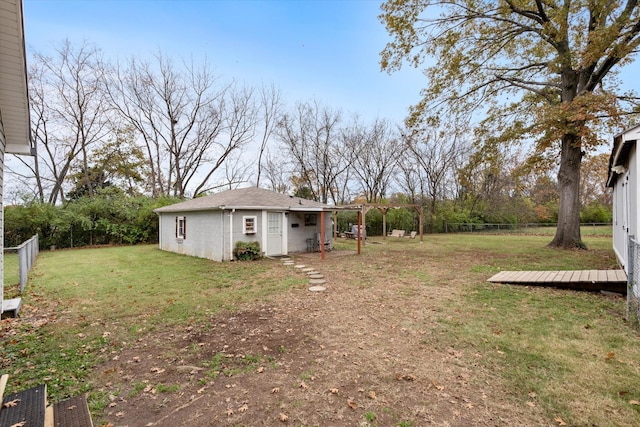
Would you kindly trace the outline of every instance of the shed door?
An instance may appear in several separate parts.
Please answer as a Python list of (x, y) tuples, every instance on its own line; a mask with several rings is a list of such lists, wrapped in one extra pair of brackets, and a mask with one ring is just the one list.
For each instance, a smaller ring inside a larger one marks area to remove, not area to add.
[(266, 255), (271, 256), (283, 255), (283, 241), (282, 213), (278, 212), (268, 212), (267, 217), (267, 242)]

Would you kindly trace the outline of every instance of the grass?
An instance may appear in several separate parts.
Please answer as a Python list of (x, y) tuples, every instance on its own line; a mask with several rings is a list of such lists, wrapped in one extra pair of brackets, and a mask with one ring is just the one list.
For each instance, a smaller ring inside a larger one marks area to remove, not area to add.
[[(545, 270), (615, 268), (610, 237), (584, 236), (589, 251), (564, 251), (545, 247), (550, 237), (461, 234), (426, 236), (423, 244), (417, 239), (368, 239), (361, 258), (352, 258), (348, 268), (399, 277), (392, 267), (426, 287), (447, 283), (459, 290), (454, 297), (438, 302), (436, 323), (417, 326), (434, 332), (425, 338), (425, 344), (440, 351), (459, 351), (463, 362), (500, 381), (511, 401), (535, 405), (549, 421), (558, 418), (572, 425), (640, 425), (640, 389), (640, 347), (637, 331), (624, 322), (625, 305), (622, 299), (604, 298), (599, 294), (486, 284), (486, 277), (501, 270), (536, 269)], [(41, 252), (23, 298), (26, 305), (36, 309), (30, 322), (15, 322), (11, 328), (0, 329), (0, 371), (11, 373), (7, 393), (45, 382), (52, 400), (89, 391), (93, 401), (101, 399), (91, 376), (92, 369), (104, 360), (105, 355), (129, 342), (143, 339), (165, 324), (204, 324), (206, 319), (222, 309), (232, 310), (247, 302), (268, 300), (272, 296), (305, 284), (301, 275), (282, 275), (270, 260), (242, 263), (220, 263), (163, 252), (151, 245), (47, 252)], [(262, 355), (248, 355), (232, 364), (219, 353), (204, 364), (209, 378), (252, 371), (267, 359)], [(348, 286), (374, 287), (363, 273)], [(334, 245), (339, 249), (355, 250), (355, 242), (340, 240)], [(162, 393), (178, 392), (179, 384), (155, 386)], [(408, 287), (398, 294), (414, 299), (416, 291)], [(385, 259), (402, 260), (383, 267), (376, 266)], [(376, 422), (375, 412), (364, 414), (368, 423)], [(5, 283), (11, 283), (17, 276), (5, 275)], [(131, 393), (140, 393), (142, 385), (137, 383)], [(414, 425), (407, 418), (398, 425)], [(12, 261), (10, 254), (7, 258), (7, 274)], [(300, 378), (311, 377), (313, 372), (304, 372)], [(289, 353), (289, 349), (280, 346), (279, 353)], [(477, 382), (488, 379), (479, 374)], [(97, 402), (91, 410), (101, 409)]]
[(48, 383), (48, 392), (53, 400), (91, 390), (93, 386), (90, 379), (91, 368), (102, 361), (106, 350), (119, 348), (123, 342), (129, 342), (151, 333), (164, 322), (175, 324), (201, 321), (222, 309), (232, 309), (242, 303), (267, 299), (271, 295), (304, 283), (302, 278), (293, 276), (281, 277), (274, 273), (269, 260), (244, 263), (221, 263), (159, 251), (155, 246), (133, 246), (94, 249), (47, 251), (41, 252), (30, 274), (30, 280), (22, 302), (33, 307), (50, 307), (52, 314), (36, 322), (37, 326), (17, 323), (13, 335), (1, 334), (0, 371), (11, 370), (10, 387), (22, 388), (44, 382)]

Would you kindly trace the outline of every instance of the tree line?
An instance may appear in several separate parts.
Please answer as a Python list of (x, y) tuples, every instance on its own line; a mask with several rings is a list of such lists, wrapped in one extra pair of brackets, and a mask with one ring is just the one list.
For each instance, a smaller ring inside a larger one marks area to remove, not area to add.
[[(335, 205), (355, 203), (413, 203), (425, 206), (427, 230), (435, 230), (441, 221), (498, 223), (555, 222), (558, 214), (557, 163), (532, 162), (524, 144), (489, 144), (487, 136), (477, 132), (465, 121), (444, 119), (417, 128), (380, 118), (368, 120), (315, 99), (286, 103), (280, 90), (272, 85), (249, 87), (214, 74), (210, 65), (168, 58), (160, 52), (149, 57), (110, 62), (97, 47), (86, 42), (78, 46), (64, 40), (51, 55), (36, 53), (29, 60), (29, 85), (35, 158), (19, 157), (7, 171), (15, 192), (5, 197), (16, 205), (6, 208), (6, 238), (9, 245), (35, 231), (44, 235), (43, 245), (74, 246), (85, 244), (150, 242), (157, 238), (157, 220), (151, 210), (169, 202), (250, 184)], [(591, 222), (610, 221), (610, 195), (604, 187), (608, 156), (601, 154), (585, 158), (590, 165), (581, 176), (581, 214)]]

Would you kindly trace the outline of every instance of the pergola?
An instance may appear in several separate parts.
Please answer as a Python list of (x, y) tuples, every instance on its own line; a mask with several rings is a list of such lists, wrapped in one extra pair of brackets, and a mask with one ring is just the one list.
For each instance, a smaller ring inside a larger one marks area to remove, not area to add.
[[(360, 233), (361, 227), (366, 229), (366, 214), (373, 209), (377, 209), (382, 213), (383, 219), (383, 239), (386, 239), (386, 215), (390, 209), (409, 208), (413, 208), (419, 215), (419, 229), (420, 241), (423, 242), (423, 222), (424, 214), (422, 205), (414, 204), (391, 204), (365, 203), (363, 204), (341, 206), (339, 210), (358, 210), (358, 237), (358, 253), (360, 253), (360, 243), (361, 239)], [(333, 211), (334, 219), (334, 237), (337, 237), (337, 210)]]

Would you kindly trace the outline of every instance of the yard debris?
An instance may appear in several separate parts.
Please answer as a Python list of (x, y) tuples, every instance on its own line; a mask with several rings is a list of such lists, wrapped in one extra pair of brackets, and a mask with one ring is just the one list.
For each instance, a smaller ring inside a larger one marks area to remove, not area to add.
[(347, 402), (348, 406), (355, 410), (357, 407), (357, 405), (355, 401), (351, 399), (348, 399)]
[(560, 417), (556, 417), (558, 418), (555, 418), (555, 420), (558, 424), (560, 426), (566, 426), (567, 424), (567, 423), (563, 421)]
[(279, 416), (279, 420), (282, 422), (286, 422), (289, 418), (286, 414), (282, 413), (280, 413)]
[(14, 407), (22, 400), (20, 399), (13, 399), (15, 400), (7, 401), (3, 406), (6, 408)]

